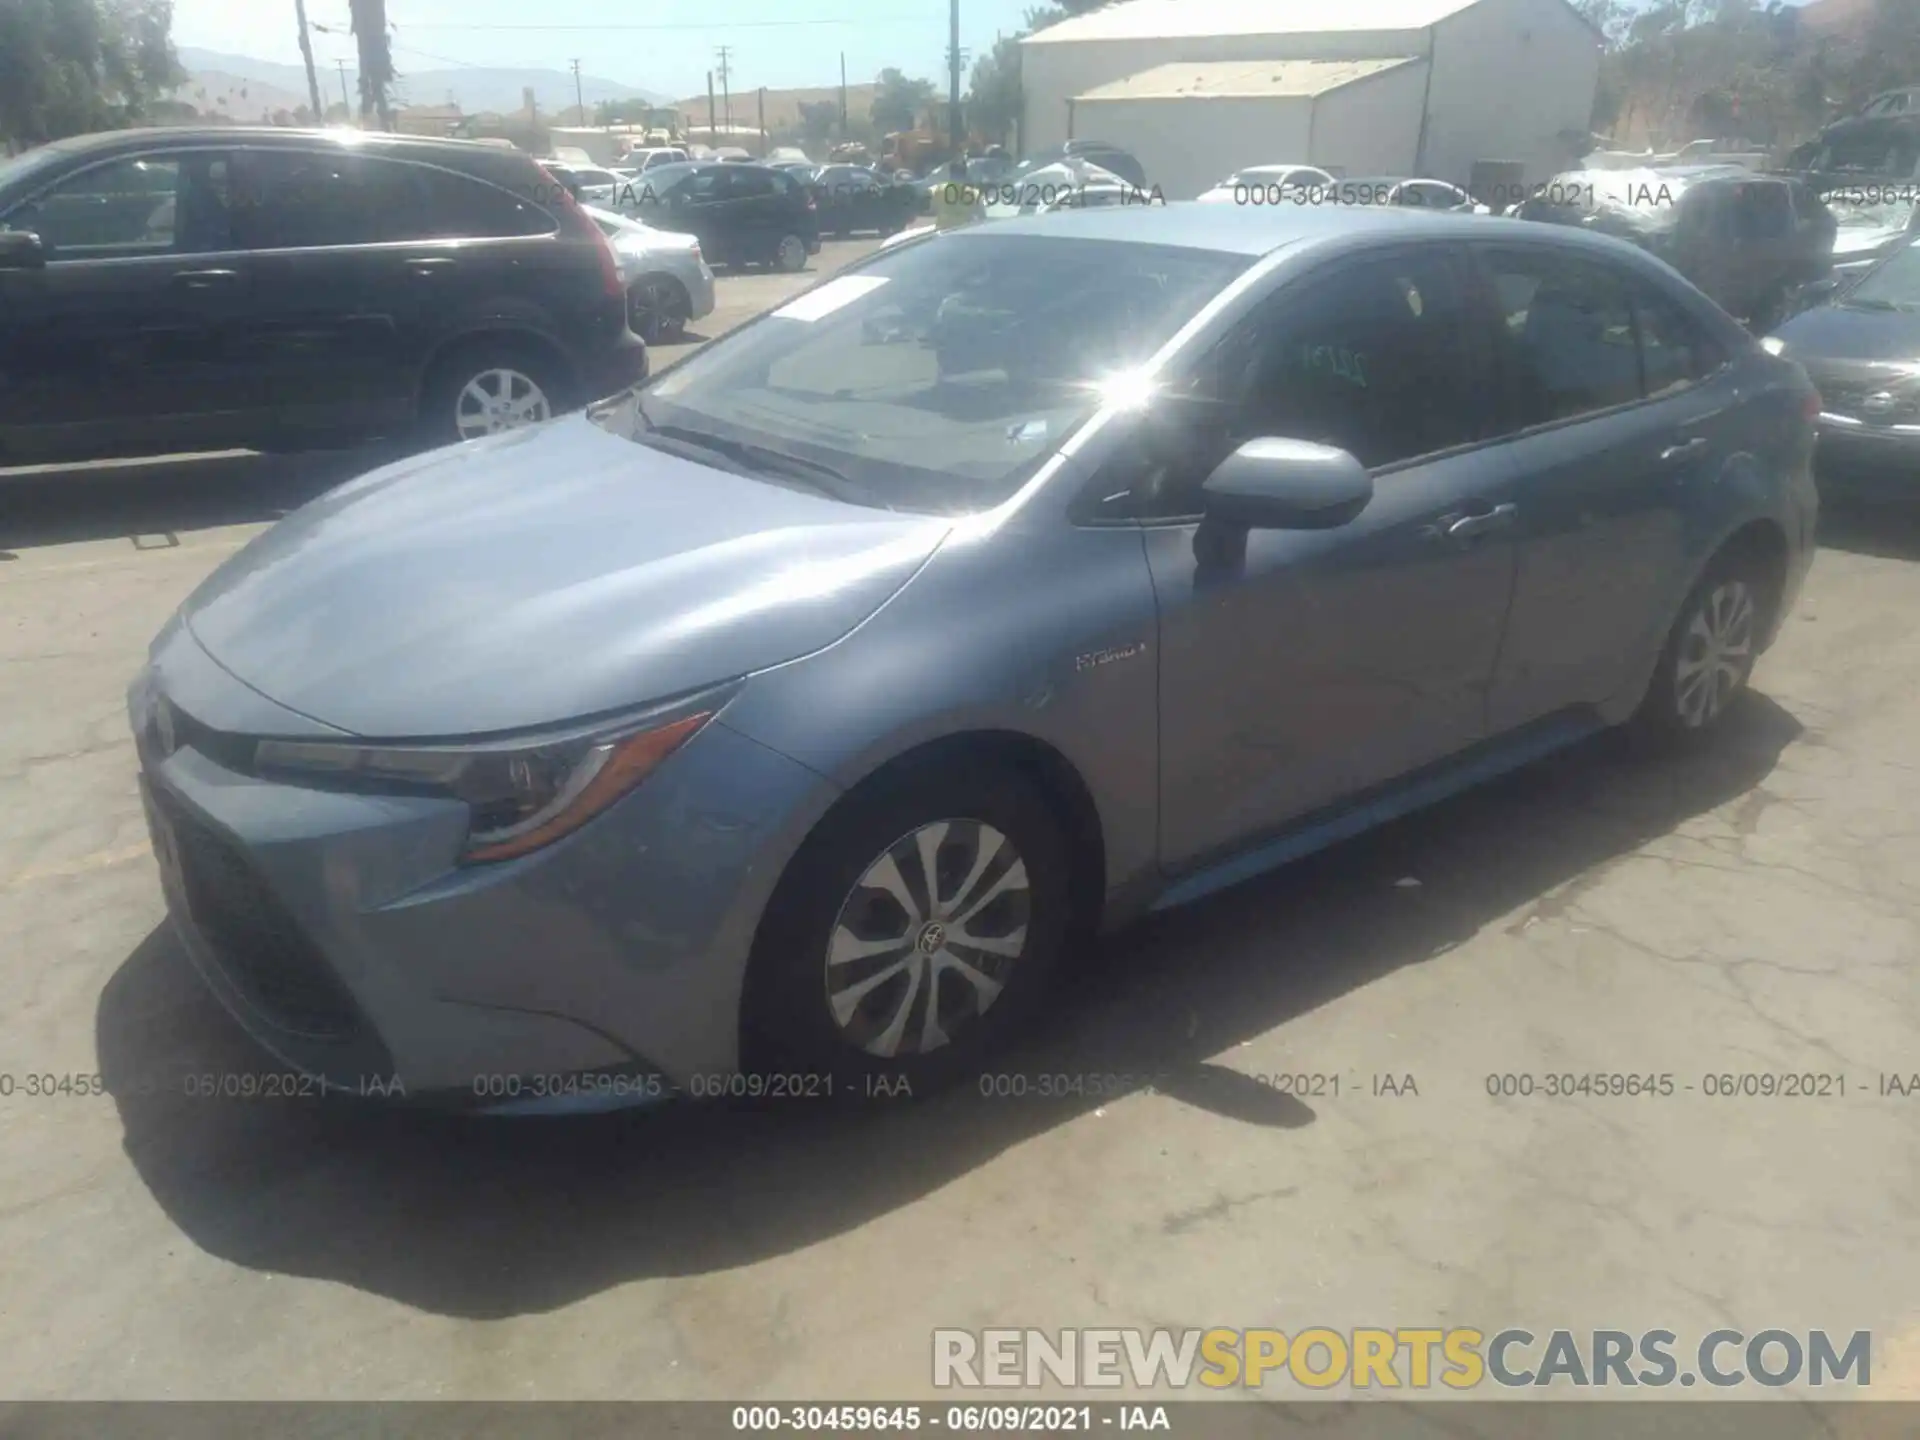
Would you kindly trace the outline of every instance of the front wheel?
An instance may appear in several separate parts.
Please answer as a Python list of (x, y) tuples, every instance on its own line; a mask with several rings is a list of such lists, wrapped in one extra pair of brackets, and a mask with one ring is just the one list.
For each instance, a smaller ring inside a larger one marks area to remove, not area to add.
[(1744, 556), (1728, 556), (1716, 561), (1686, 599), (1662, 653), (1653, 681), (1632, 725), (1645, 738), (1668, 743), (1704, 737), (1718, 728), (1735, 698), (1748, 685), (1757, 657), (1772, 591), (1759, 565)]
[(1043, 798), (1011, 773), (957, 768), (889, 776), (848, 798), (811, 837), (782, 879), (763, 922), (750, 969), (745, 1014), (750, 1063), (778, 1064), (838, 1077), (845, 1083), (906, 1082), (913, 1092), (960, 1078), (1029, 1020), (1043, 997), (1069, 929), (1069, 853), (1059, 825)]

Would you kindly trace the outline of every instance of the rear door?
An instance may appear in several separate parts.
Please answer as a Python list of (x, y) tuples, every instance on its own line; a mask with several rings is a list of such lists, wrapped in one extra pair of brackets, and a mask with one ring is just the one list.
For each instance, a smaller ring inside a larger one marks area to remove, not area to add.
[(412, 423), (421, 371), (442, 340), (464, 328), (476, 313), (495, 313), (516, 294), (524, 301), (540, 280), (515, 251), (527, 238), (554, 231), (552, 215), (531, 200), (439, 168), (330, 147), (241, 149), (234, 156), (240, 196), (235, 227), (252, 256), (257, 277), (249, 330), (278, 424), (294, 432), (389, 431)]
[(222, 148), (157, 148), (120, 156), (69, 174), (0, 216), (0, 227), (38, 233), (49, 251), (47, 268), (0, 275), (0, 425), (10, 450), (22, 455), (184, 450), (245, 444), (265, 413), (265, 387), (244, 351), (243, 332), (254, 280), (245, 258), (233, 254), (228, 202), (229, 160)]
[(1601, 704), (1625, 687), (1668, 617), (1656, 613), (1683, 558), (1683, 510), (1690, 490), (1716, 473), (1730, 442), (1732, 391), (1722, 382), (1725, 359), (1679, 304), (1636, 274), (1550, 247), (1476, 247), (1500, 357), (1508, 453), (1515, 471), (1518, 555), (1512, 614), (1490, 697), (1490, 725), (1498, 733), (1568, 708)]

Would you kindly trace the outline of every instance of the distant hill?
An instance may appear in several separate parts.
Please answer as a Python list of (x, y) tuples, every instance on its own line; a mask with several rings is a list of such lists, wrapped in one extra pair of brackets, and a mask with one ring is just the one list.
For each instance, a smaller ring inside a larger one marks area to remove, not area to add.
[[(840, 98), (839, 86), (770, 90), (766, 92), (766, 125), (772, 131), (798, 124), (800, 104), (828, 102), (838, 106)], [(731, 110), (735, 125), (752, 125), (758, 123), (758, 91), (736, 91), (731, 98)], [(847, 107), (850, 118), (861, 122), (867, 118), (877, 87), (872, 84), (847, 86)], [(709, 124), (707, 95), (703, 94), (675, 102), (686, 124), (695, 128)], [(725, 105), (716, 87), (714, 100), (721, 110), (721, 123), (725, 122)]]
[[(295, 112), (310, 105), (303, 76), (296, 67), (295, 76), (300, 76), (297, 89), (216, 69), (194, 69), (188, 82), (174, 91), (170, 98), (190, 106), (203, 115), (218, 116), (240, 123), (260, 123), (270, 120), (275, 111)], [(329, 96), (323, 80), (323, 99), (333, 103), (339, 102), (337, 71), (332, 92)]]
[[(541, 110), (549, 116), (575, 105), (575, 82), (570, 73), (559, 70), (469, 67), (434, 70), (413, 70), (398, 56), (400, 75), (394, 98), (401, 105), (440, 105), (453, 102), (467, 113), (519, 110), (524, 89), (531, 86)], [(258, 119), (259, 86), (273, 93), (271, 108), (293, 109), (307, 104), (307, 83), (303, 66), (181, 46), (178, 57), (192, 78), (173, 97), (207, 112), (209, 105), (195, 98), (195, 92), (205, 89), (210, 97), (228, 95), (230, 102), (219, 113), (234, 113), (237, 118)], [(635, 100), (664, 103), (658, 92), (584, 75), (579, 86), (589, 107), (604, 101)], [(340, 70), (323, 64), (318, 75), (324, 104), (335, 104), (340, 98)], [(347, 84), (357, 106), (357, 69), (348, 66)], [(252, 108), (232, 110), (233, 101)], [(242, 86), (250, 92), (243, 98), (236, 93)]]

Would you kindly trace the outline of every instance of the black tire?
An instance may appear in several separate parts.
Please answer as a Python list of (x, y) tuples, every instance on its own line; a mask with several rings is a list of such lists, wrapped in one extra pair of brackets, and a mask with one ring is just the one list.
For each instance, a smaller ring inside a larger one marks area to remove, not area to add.
[[(983, 1058), (1019, 1033), (1039, 1009), (1070, 933), (1070, 856), (1060, 823), (1042, 795), (1022, 779), (1001, 769), (948, 764), (886, 774), (844, 800), (809, 838), (780, 881), (756, 939), (743, 1007), (743, 1051), (750, 1070), (833, 1076), (837, 1094), (872, 1094), (929, 1093), (975, 1072)], [(928, 907), (916, 835), (941, 820), (955, 822), (937, 851), (934, 870), (945, 906)], [(891, 894), (859, 884), (889, 853), (906, 857), (893, 871), (920, 909), (911, 911)], [(953, 938), (968, 931), (964, 901), (978, 907), (971, 918), (978, 938), (1018, 939), (1022, 948), (1011, 956), (982, 951)], [(937, 995), (944, 1042), (927, 1046), (927, 1011)], [(1007, 845), (961, 894), (981, 852), (994, 850), (993, 831)], [(831, 962), (833, 947), (884, 943), (885, 948)], [(965, 974), (969, 967), (999, 987), (990, 997)], [(837, 1021), (830, 989), (837, 984), (843, 1009)], [(889, 1031), (899, 1036), (893, 1054), (886, 1054)], [(1007, 864), (1010, 850), (1025, 870)]]
[(451, 444), (473, 436), (463, 434), (458, 420), (461, 397), (471, 382), (492, 372), (504, 371), (519, 374), (532, 382), (546, 399), (549, 416), (561, 414), (571, 405), (570, 385), (558, 366), (537, 348), (507, 340), (493, 340), (460, 346), (436, 362), (423, 387), (419, 421), (420, 438), (433, 445)]
[[(1776, 598), (1776, 581), (1760, 558), (1751, 552), (1734, 550), (1715, 558), (1682, 605), (1663, 649), (1649, 688), (1629, 727), (1636, 738), (1664, 748), (1701, 742), (1720, 729), (1735, 700), (1749, 682)], [(1718, 648), (1708, 638), (1718, 631), (1726, 637)], [(1694, 680), (1703, 662), (1712, 673)], [(1738, 619), (1743, 595), (1745, 620)]]
[(649, 345), (676, 338), (683, 332), (691, 311), (691, 301), (683, 285), (673, 275), (664, 274), (643, 275), (629, 290), (629, 304), (635, 330)]
[(770, 267), (782, 273), (796, 273), (805, 269), (807, 258), (806, 241), (798, 233), (789, 233), (782, 236), (776, 243), (768, 263)]

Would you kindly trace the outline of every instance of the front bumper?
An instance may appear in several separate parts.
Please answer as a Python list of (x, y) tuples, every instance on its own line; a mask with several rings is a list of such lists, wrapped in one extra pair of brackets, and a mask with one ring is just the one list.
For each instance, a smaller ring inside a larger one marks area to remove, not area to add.
[(1823, 495), (1920, 501), (1920, 425), (1878, 427), (1824, 414), (1820, 419), (1817, 464), (1820, 489)]
[[(455, 861), (467, 827), (464, 806), (444, 798), (311, 790), (248, 774), (183, 706), (220, 707), (205, 672), (171, 684), (180, 671), (202, 669), (192, 637), (178, 634), (131, 698), (143, 783), (171, 917), (195, 966), (231, 1014), (282, 1064), (349, 1094), (391, 1096), (485, 1110), (575, 1111), (641, 1104), (714, 1088), (701, 1082), (737, 1073), (739, 1001), (755, 925), (786, 858), (835, 793), (819, 776), (714, 721), (613, 808), (559, 843), (521, 860), (462, 869)], [(178, 749), (155, 736), (154, 695), (165, 697)]]

